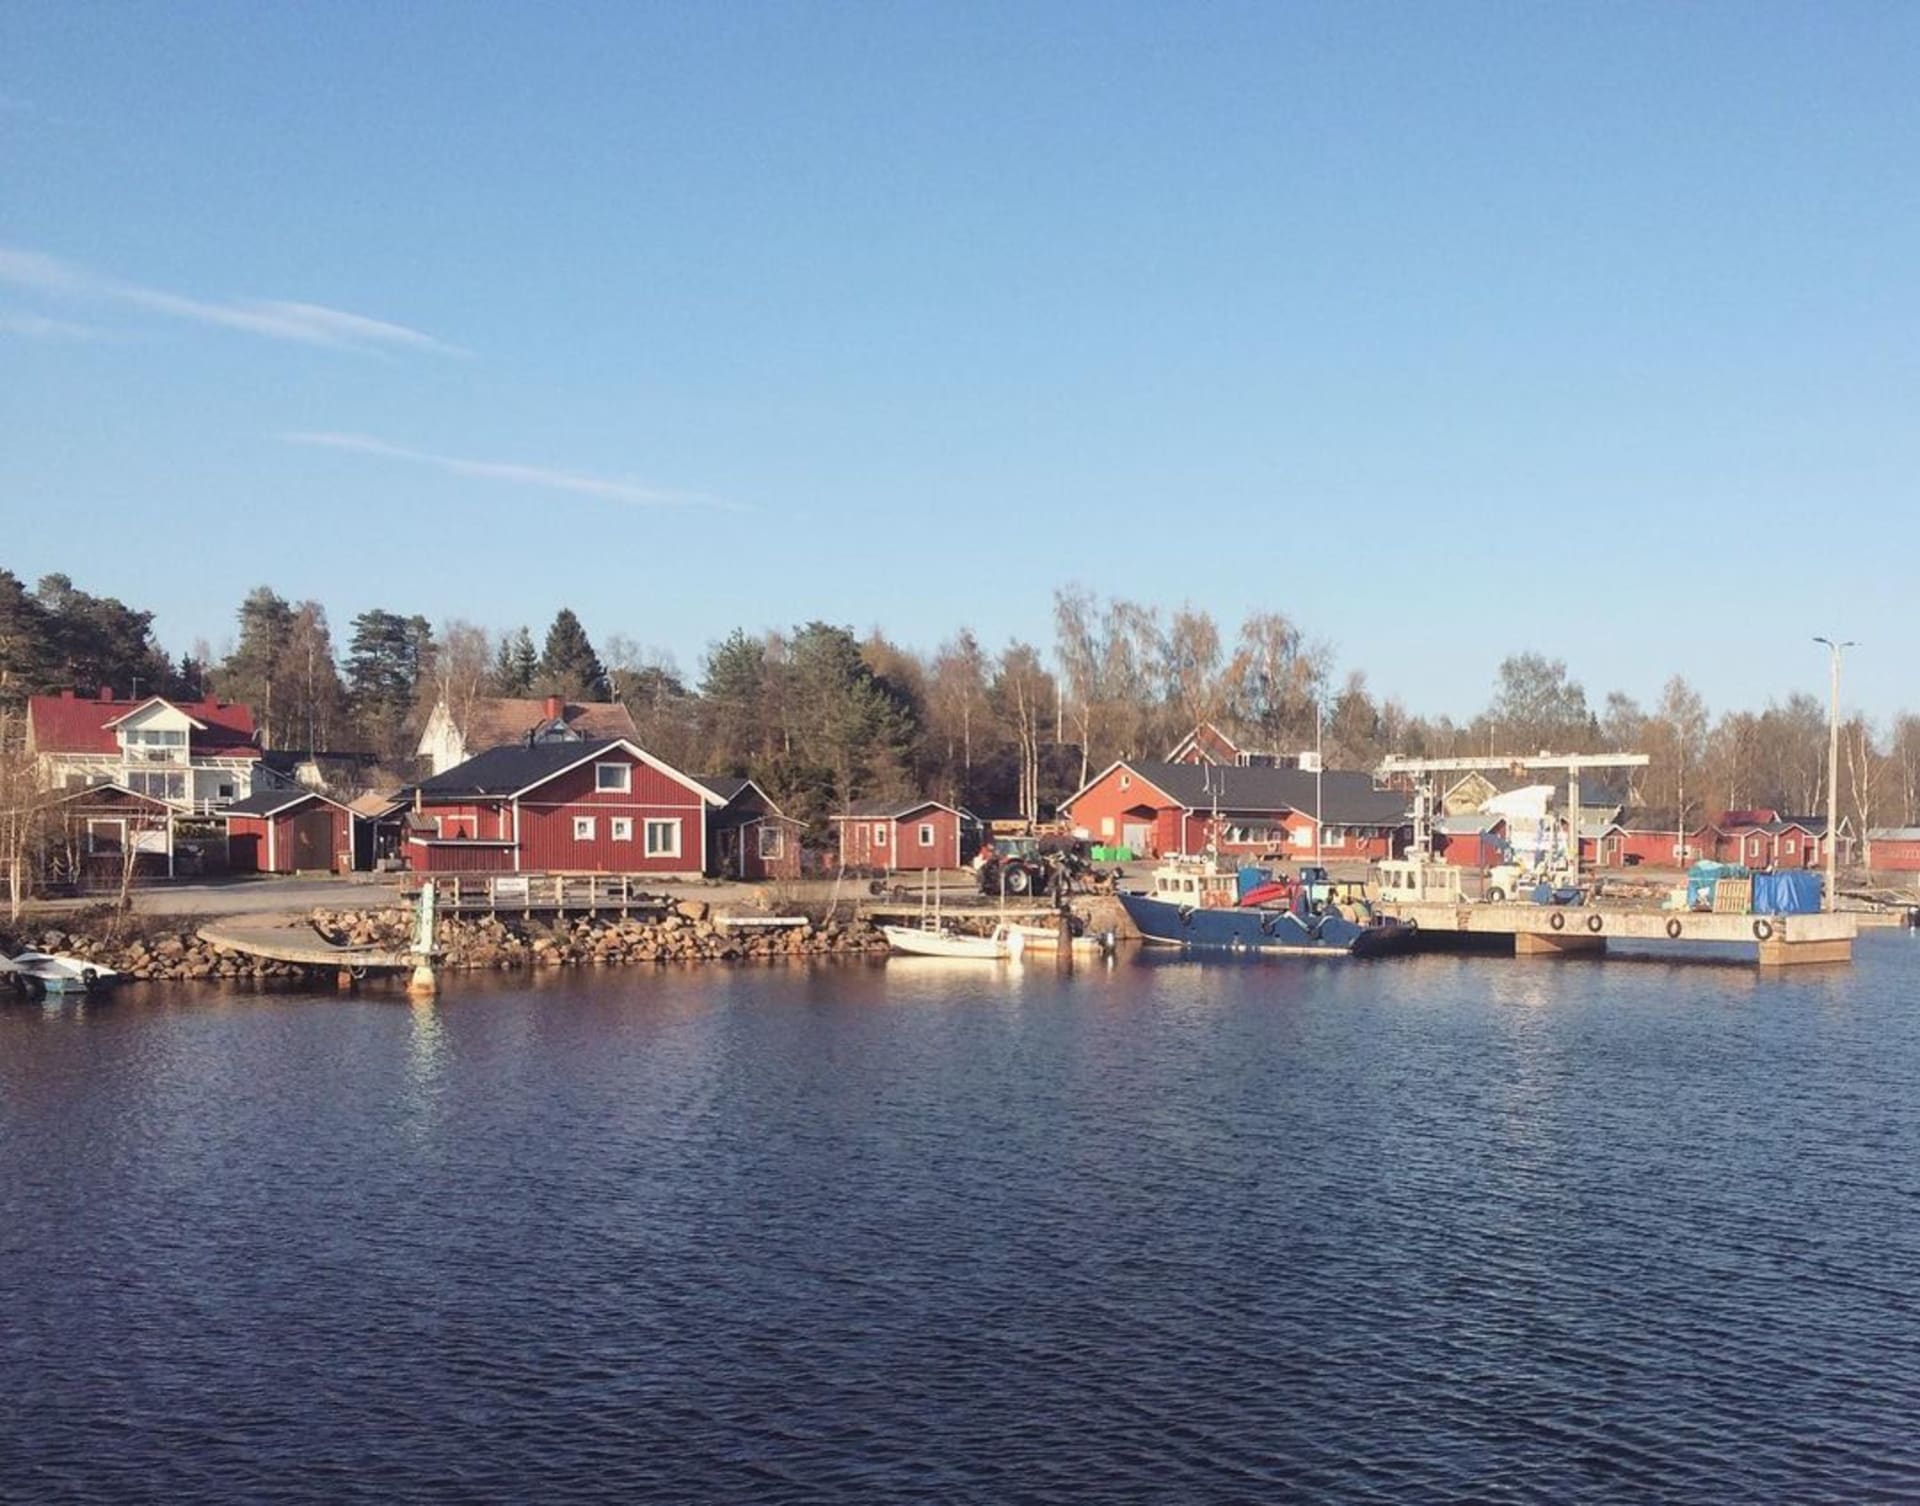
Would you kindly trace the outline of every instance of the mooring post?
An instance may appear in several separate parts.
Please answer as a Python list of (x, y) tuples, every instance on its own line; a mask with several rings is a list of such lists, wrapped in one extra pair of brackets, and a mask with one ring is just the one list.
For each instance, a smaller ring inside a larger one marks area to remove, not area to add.
[(430, 997), (437, 993), (437, 983), (432, 964), (436, 940), (435, 882), (429, 877), (423, 884), (419, 899), (413, 950), (416, 961), (407, 988), (408, 995), (416, 997)]
[(1072, 943), (1071, 911), (1063, 903), (1057, 911), (1056, 922), (1057, 927), (1056, 956), (1058, 971), (1071, 972), (1074, 963)]

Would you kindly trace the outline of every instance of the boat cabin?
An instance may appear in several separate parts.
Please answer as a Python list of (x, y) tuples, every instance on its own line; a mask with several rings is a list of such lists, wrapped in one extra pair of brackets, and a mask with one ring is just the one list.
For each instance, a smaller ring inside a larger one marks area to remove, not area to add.
[(1234, 908), (1238, 902), (1238, 883), (1236, 874), (1190, 864), (1168, 863), (1153, 869), (1151, 897), (1173, 904), (1197, 908)]
[(1386, 903), (1434, 903), (1457, 904), (1462, 901), (1461, 869), (1441, 862), (1407, 859), (1380, 861), (1373, 869), (1378, 899)]

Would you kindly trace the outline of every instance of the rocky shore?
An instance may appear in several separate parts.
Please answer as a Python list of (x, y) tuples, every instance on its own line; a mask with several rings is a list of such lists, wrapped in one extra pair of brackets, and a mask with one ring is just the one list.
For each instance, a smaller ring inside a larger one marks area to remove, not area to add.
[[(887, 943), (879, 931), (864, 921), (827, 919), (792, 927), (731, 927), (717, 921), (704, 902), (688, 900), (656, 916), (538, 919), (495, 917), (445, 917), (440, 921), (438, 971), (455, 971), (713, 961), (726, 962), (863, 955), (887, 951)], [(27, 949), (66, 954), (120, 971), (133, 980), (170, 981), (295, 978), (322, 970), (265, 960), (202, 940), (191, 921), (123, 917), (103, 911), (62, 915), (59, 925), (27, 926), (0, 933), (0, 948), (9, 954)], [(315, 931), (333, 942), (402, 951), (410, 944), (413, 917), (407, 908), (369, 911), (313, 911)]]

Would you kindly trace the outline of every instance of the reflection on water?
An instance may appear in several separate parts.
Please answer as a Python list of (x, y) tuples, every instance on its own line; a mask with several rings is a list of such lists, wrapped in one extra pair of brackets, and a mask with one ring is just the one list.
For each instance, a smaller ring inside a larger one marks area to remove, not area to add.
[(1920, 1054), (1906, 937), (1869, 937), (1858, 967), (1767, 977), (1745, 968), (1425, 957), (1371, 965), (1123, 959), (1114, 965), (849, 964), (458, 979), (436, 1000), (148, 989), (107, 1004), (0, 1010), (0, 1498), (38, 1501), (507, 1499), (700, 1500), (1869, 1500), (1920, 1496), (1920, 1334), (1908, 1300), (1920, 1273)]

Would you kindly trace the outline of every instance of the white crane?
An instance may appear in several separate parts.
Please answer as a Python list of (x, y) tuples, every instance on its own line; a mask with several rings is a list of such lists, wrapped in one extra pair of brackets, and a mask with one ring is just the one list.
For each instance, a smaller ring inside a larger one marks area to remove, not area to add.
[(1382, 777), (1406, 775), (1417, 779), (1414, 813), (1414, 853), (1423, 861), (1431, 855), (1431, 826), (1434, 774), (1506, 769), (1515, 774), (1543, 771), (1566, 771), (1568, 784), (1569, 856), (1571, 879), (1579, 879), (1579, 792), (1581, 769), (1646, 767), (1651, 760), (1647, 754), (1575, 754), (1557, 755), (1544, 751), (1536, 755), (1430, 758), (1388, 756), (1376, 771)]

